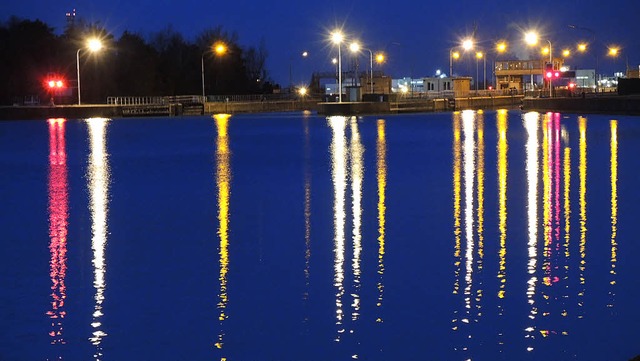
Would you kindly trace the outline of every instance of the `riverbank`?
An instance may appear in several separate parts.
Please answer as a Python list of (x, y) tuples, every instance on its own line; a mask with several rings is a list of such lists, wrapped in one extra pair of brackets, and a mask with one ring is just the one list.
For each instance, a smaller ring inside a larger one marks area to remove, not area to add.
[(123, 105), (101, 104), (79, 105), (35, 106), (8, 106), (0, 107), (0, 120), (18, 120), (59, 118), (76, 119), (97, 117), (112, 118), (151, 116), (175, 116), (226, 113), (230, 114), (307, 111), (312, 111), (322, 115), (355, 115), (412, 113), (454, 111), (469, 109), (509, 109), (520, 108), (527, 111), (578, 113), (595, 113), (640, 115), (640, 96), (592, 95), (584, 97), (546, 98), (524, 98), (520, 95), (502, 96), (469, 97), (450, 99), (404, 99), (388, 102), (321, 102), (317, 99), (308, 99), (269, 101), (223, 102), (211, 102), (191, 104), (172, 103), (168, 104)]

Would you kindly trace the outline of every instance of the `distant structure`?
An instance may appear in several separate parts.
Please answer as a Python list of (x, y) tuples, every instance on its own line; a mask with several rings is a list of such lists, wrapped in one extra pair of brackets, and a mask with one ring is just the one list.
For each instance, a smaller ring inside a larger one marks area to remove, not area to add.
[(67, 28), (73, 28), (75, 24), (76, 13), (76, 9), (75, 8), (71, 11), (73, 12), (67, 12), (66, 14)]

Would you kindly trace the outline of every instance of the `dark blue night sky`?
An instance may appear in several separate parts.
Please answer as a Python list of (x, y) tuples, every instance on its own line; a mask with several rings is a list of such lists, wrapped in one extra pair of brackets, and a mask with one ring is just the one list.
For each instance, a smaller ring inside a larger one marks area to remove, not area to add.
[[(610, 76), (614, 71), (623, 71), (627, 63), (634, 69), (640, 62), (640, 51), (637, 36), (640, 32), (640, 22), (637, 17), (640, 2), (633, 0), (572, 0), (504, 1), (493, 0), (477, 1), (445, 1), (385, 0), (267, 1), (245, 0), (223, 1), (190, 0), (122, 1), (86, 0), (66, 1), (25, 0), (0, 2), (0, 21), (5, 21), (12, 15), (29, 19), (41, 19), (61, 33), (65, 23), (65, 13), (75, 8), (79, 18), (102, 24), (117, 37), (125, 30), (147, 35), (170, 26), (190, 40), (203, 30), (220, 26), (226, 31), (238, 33), (240, 45), (257, 47), (263, 38), (269, 53), (267, 68), (272, 78), (283, 85), (289, 81), (290, 68), (296, 81), (308, 81), (312, 71), (330, 71), (335, 51), (327, 40), (329, 31), (340, 26), (348, 37), (361, 40), (364, 46), (374, 51), (383, 50), (389, 55), (384, 70), (395, 78), (406, 76), (418, 77), (431, 76), (439, 69), (446, 72), (449, 60), (449, 50), (476, 29), (476, 41), (486, 49), (492, 49), (498, 39), (508, 39), (511, 53), (525, 58), (531, 50), (527, 49), (522, 40), (523, 30), (535, 28), (553, 43), (554, 54), (565, 48), (573, 48), (581, 40), (591, 41), (590, 53), (572, 57), (567, 63), (580, 68), (594, 68), (598, 53), (599, 72)], [(623, 48), (617, 60), (606, 56), (607, 46), (614, 44)], [(302, 59), (301, 51), (309, 51), (309, 57)], [(369, 57), (366, 52), (362, 55), (365, 65)], [(343, 50), (343, 59), (349, 53)]]

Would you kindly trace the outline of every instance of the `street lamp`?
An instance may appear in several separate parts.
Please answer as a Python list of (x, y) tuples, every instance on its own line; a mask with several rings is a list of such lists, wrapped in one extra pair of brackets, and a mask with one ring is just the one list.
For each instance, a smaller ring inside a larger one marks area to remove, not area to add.
[(451, 48), (449, 54), (450, 65), (450, 69), (449, 76), (452, 77), (453, 77), (453, 59), (455, 58), (456, 60), (460, 58), (460, 53), (457, 51), (453, 52), (454, 48)]
[[(457, 48), (455, 47), (454, 47), (450, 49), (449, 55), (450, 65), (450, 69), (449, 76), (453, 78), (453, 59), (458, 59), (462, 56), (461, 55), (459, 51), (455, 51), (453, 50)], [(473, 41), (471, 38), (467, 38), (462, 41), (461, 46), (462, 48), (465, 52), (470, 50), (474, 47)]]
[[(81, 94), (80, 75), (79, 54), (83, 47), (77, 50), (76, 58), (77, 62), (77, 81), (78, 101), (78, 105), (81, 105)], [(102, 47), (101, 40), (94, 38), (88, 40), (86, 48), (90, 51), (93, 52), (99, 51)]]
[[(202, 55), (201, 60), (201, 67), (202, 89), (202, 93), (203, 103), (206, 102), (205, 87), (205, 78), (204, 57), (206, 53), (205, 51)], [(220, 56), (226, 53), (227, 49), (226, 45), (222, 42), (217, 42), (213, 45), (212, 49), (215, 55)]]
[(370, 93), (373, 94), (373, 54), (371, 50), (367, 48), (363, 48), (356, 42), (355, 42), (351, 44), (350, 48), (352, 52), (357, 52), (360, 50), (365, 50), (369, 52), (370, 56)]
[(344, 39), (344, 38), (343, 34), (339, 31), (337, 30), (332, 33), (331, 34), (331, 41), (338, 46), (338, 81), (339, 101), (341, 104), (342, 100), (342, 81), (341, 58), (341, 43)]
[[(525, 42), (531, 46), (535, 46), (538, 42), (539, 38), (537, 33), (533, 32), (529, 32), (525, 34)], [(551, 41), (547, 39), (548, 40), (546, 40), (549, 45), (547, 49), (548, 49), (549, 59), (549, 64), (550, 62), (553, 68), (552, 49), (552, 45)], [(552, 94), (552, 80), (550, 77), (549, 82), (549, 95), (551, 98)]]
[(498, 84), (496, 72), (496, 64), (499, 55), (505, 53), (507, 50), (507, 43), (504, 41), (499, 41), (496, 45), (495, 51), (496, 51), (495, 57), (493, 63), (493, 68), (494, 84), (493, 84), (496, 89), (498, 88)]
[(478, 63), (480, 59), (483, 59), (483, 65), (484, 71), (483, 69), (484, 75), (484, 81), (483, 85), (485, 89), (486, 87), (486, 58), (485, 54), (481, 51), (477, 51), (476, 54), (476, 94), (477, 96), (478, 88)]

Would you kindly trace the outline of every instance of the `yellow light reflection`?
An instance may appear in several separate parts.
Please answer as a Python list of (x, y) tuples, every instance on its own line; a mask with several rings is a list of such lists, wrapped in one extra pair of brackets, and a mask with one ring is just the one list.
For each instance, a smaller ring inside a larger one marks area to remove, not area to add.
[(213, 116), (215, 120), (217, 129), (216, 152), (216, 185), (218, 192), (218, 220), (219, 224), (218, 233), (220, 239), (218, 253), (219, 251), (219, 280), (220, 286), (217, 307), (219, 311), (218, 319), (220, 323), (220, 332), (214, 347), (219, 349), (223, 348), (225, 334), (223, 324), (227, 317), (226, 310), (228, 302), (227, 284), (228, 280), (229, 260), (229, 211), (230, 189), (231, 176), (230, 163), (230, 155), (228, 133), (228, 123), (231, 116), (227, 114), (217, 114)]
[[(485, 155), (484, 152), (485, 147), (484, 142), (484, 113), (480, 110), (479, 110), (476, 117), (477, 127), (477, 161), (476, 165), (477, 183), (477, 231), (478, 243), (477, 252), (478, 258), (477, 263), (478, 271), (479, 273), (483, 270), (484, 248), (484, 181), (485, 183), (484, 169), (485, 165), (484, 160)], [(482, 281), (477, 285), (476, 296), (476, 308), (478, 312), (477, 316), (480, 317), (482, 305), (481, 303), (483, 290), (482, 287)]]
[[(582, 308), (584, 301), (585, 285), (586, 281), (585, 277), (586, 265), (586, 238), (587, 230), (586, 226), (587, 222), (586, 203), (586, 187), (587, 165), (587, 148), (586, 141), (587, 119), (583, 117), (579, 117), (578, 121), (579, 125), (579, 192), (580, 214), (580, 234), (579, 251), (580, 255), (579, 270), (579, 280), (580, 288), (578, 295), (578, 306)], [(584, 314), (579, 314), (578, 317), (583, 318)]]
[(332, 178), (334, 190), (334, 286), (336, 289), (336, 314), (337, 336), (335, 341), (339, 342), (344, 331), (343, 320), (343, 307), (342, 298), (345, 292), (344, 283), (345, 235), (344, 231), (346, 214), (345, 209), (345, 193), (347, 185), (347, 151), (345, 135), (346, 117), (340, 116), (332, 116), (328, 118), (329, 125), (332, 130), (332, 141), (330, 150), (332, 163)]
[[(535, 327), (533, 323), (537, 314), (537, 307), (534, 299), (537, 281), (536, 273), (537, 257), (537, 235), (538, 219), (537, 215), (538, 183), (538, 123), (540, 114), (536, 112), (529, 112), (524, 115), (524, 125), (528, 135), (526, 147), (526, 169), (528, 188), (527, 204), (528, 222), (528, 255), (529, 259), (527, 268), (530, 276), (528, 282), (526, 294), (530, 308), (529, 318), (533, 324), (525, 329), (527, 338), (533, 338), (535, 333)], [(531, 343), (527, 348), (527, 351), (533, 351), (533, 347)]]
[(618, 137), (617, 139), (618, 124), (618, 120), (610, 120), (610, 128), (611, 136), (610, 143), (611, 157), (610, 161), (611, 195), (611, 270), (610, 268), (611, 279), (610, 283), (611, 289), (609, 292), (610, 300), (608, 306), (610, 308), (614, 306), (616, 293), (614, 287), (616, 284), (616, 268), (618, 247), (617, 238), (617, 230), (618, 208), (617, 200), (618, 158)]
[[(497, 116), (498, 138), (498, 194), (499, 216), (499, 233), (500, 231), (499, 242), (500, 246), (499, 253), (499, 260), (498, 277), (500, 284), (499, 286), (498, 297), (502, 299), (506, 296), (506, 258), (507, 250), (506, 246), (507, 230), (507, 190), (508, 160), (507, 158), (508, 146), (506, 134), (508, 129), (507, 112), (503, 110), (498, 112)], [(503, 304), (499, 302), (499, 314), (503, 316)]]
[[(551, 234), (551, 194), (552, 190), (551, 177), (551, 154), (552, 150), (550, 142), (552, 128), (551, 113), (546, 113), (543, 117), (543, 192), (543, 212), (544, 236), (543, 257), (542, 266), (544, 275), (542, 284), (550, 286), (551, 241), (552, 243)], [(548, 303), (548, 295), (543, 288), (543, 295)]]
[(101, 321), (103, 315), (102, 311), (106, 286), (106, 263), (105, 254), (108, 231), (107, 223), (110, 179), (110, 171), (106, 149), (106, 130), (109, 120), (102, 118), (91, 118), (86, 120), (89, 128), (90, 152), (87, 177), (90, 197), (90, 208), (92, 224), (92, 246), (93, 256), (95, 299), (94, 311), (91, 325), (93, 329), (92, 335), (89, 339), (97, 348), (95, 358), (99, 360), (102, 356), (102, 339), (107, 336), (103, 329)]
[(49, 119), (49, 166), (48, 185), (49, 237), (50, 262), (51, 294), (51, 309), (46, 313), (51, 319), (51, 330), (49, 334), (51, 338), (51, 344), (66, 344), (63, 334), (63, 320), (66, 316), (65, 305), (66, 296), (67, 246), (69, 208), (68, 201), (68, 177), (65, 135), (65, 119)]
[[(386, 226), (386, 179), (387, 175), (386, 152), (386, 124), (384, 119), (378, 119), (377, 124), (377, 173), (378, 195), (378, 240), (378, 270), (379, 278), (377, 286), (378, 290), (378, 296), (377, 307), (381, 307), (383, 302), (384, 286), (384, 273), (385, 269), (384, 265)], [(384, 322), (380, 312), (376, 322)]]
[(362, 187), (364, 175), (364, 148), (361, 142), (358, 127), (357, 118), (352, 116), (350, 125), (351, 133), (350, 153), (351, 165), (352, 214), (353, 216), (353, 232), (352, 236), (353, 244), (353, 256), (352, 263), (354, 282), (354, 287), (352, 295), (352, 320), (355, 321), (359, 318), (360, 306), (360, 282), (361, 272), (360, 265), (361, 261), (362, 243), (361, 227), (362, 219)]

